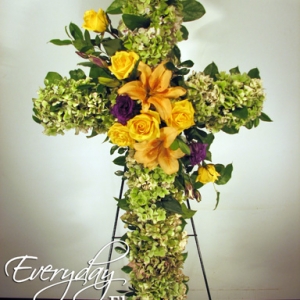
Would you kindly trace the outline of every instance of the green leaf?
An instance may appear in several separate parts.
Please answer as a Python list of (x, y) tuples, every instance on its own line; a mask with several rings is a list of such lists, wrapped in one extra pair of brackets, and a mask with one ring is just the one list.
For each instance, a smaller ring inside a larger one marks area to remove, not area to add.
[(50, 112), (55, 112), (59, 111), (59, 110), (62, 106), (62, 104), (60, 103), (56, 105), (51, 105), (50, 110)]
[(120, 240), (125, 241), (126, 241), (126, 240), (128, 237), (127, 233), (125, 233), (120, 239)]
[(244, 125), (247, 129), (251, 129), (253, 127), (254, 123), (251, 119), (250, 121), (249, 121)]
[(235, 134), (239, 132), (239, 129), (237, 129), (233, 127), (224, 126), (221, 130), (226, 133), (231, 134)]
[(236, 68), (233, 68), (229, 70), (230, 74), (240, 74), (240, 71), (238, 67), (234, 67)]
[(124, 174), (124, 172), (120, 170), (116, 171), (114, 174), (117, 176), (123, 176)]
[(252, 122), (254, 123), (254, 127), (257, 127), (259, 125), (260, 121), (260, 120), (261, 119), (257, 118)]
[(123, 209), (123, 210), (127, 211), (131, 208), (129, 208), (129, 204), (127, 203), (126, 199), (119, 199), (118, 202), (118, 204), (117, 204), (119, 208)]
[(133, 231), (137, 229), (137, 227), (133, 225), (129, 224), (128, 227), (128, 229)]
[(178, 149), (179, 148), (179, 144), (178, 139), (175, 139), (172, 144), (171, 143), (170, 149), (174, 151)]
[(245, 120), (248, 118), (248, 111), (247, 107), (242, 107), (244, 108), (238, 108), (233, 111), (232, 112), (233, 115), (238, 118)]
[(178, 137), (178, 141), (179, 147), (183, 153), (188, 154), (186, 155), (190, 155), (191, 152), (189, 146), (184, 142), (180, 139)]
[(71, 78), (77, 81), (78, 80), (87, 78), (86, 77), (86, 76), (83, 70), (79, 69), (75, 69), (77, 70), (71, 70), (69, 73)]
[(204, 70), (204, 74), (209, 76), (213, 78), (214, 80), (218, 79), (216, 77), (217, 74), (219, 74), (218, 68), (216, 64), (213, 62), (207, 66)]
[(186, 253), (182, 253), (183, 260), (185, 261), (186, 260), (188, 256), (188, 252), (184, 252)]
[(97, 80), (98, 83), (98, 78), (101, 77), (106, 78), (113, 79), (113, 76), (106, 71), (106, 70), (95, 65), (93, 65), (90, 69), (89, 77), (90, 77)]
[(184, 202), (183, 204), (182, 202), (181, 206), (182, 210), (182, 216), (184, 219), (188, 219), (193, 217), (196, 212), (195, 210), (192, 210), (188, 208), (187, 207)]
[(117, 79), (110, 78), (104, 77), (98, 77), (98, 82), (102, 85), (112, 88), (117, 87), (120, 85), (120, 81)]
[(206, 151), (206, 155), (205, 160), (212, 161), (212, 153), (210, 151)]
[(194, 63), (192, 60), (187, 60), (183, 62), (178, 66), (183, 67), (189, 68), (193, 67)]
[(114, 249), (117, 253), (122, 254), (126, 253), (126, 249), (123, 248), (118, 246), (119, 247), (115, 247)]
[(172, 62), (168, 62), (164, 65), (165, 67), (165, 68), (172, 71), (176, 71), (177, 69), (173, 63)]
[(216, 199), (216, 204), (214, 210), (216, 210), (218, 206), (220, 198), (220, 192), (218, 191), (216, 191), (217, 196)]
[(187, 40), (189, 36), (189, 33), (186, 27), (182, 25), (181, 24), (180, 32), (181, 30), (183, 40)]
[(85, 41), (85, 40), (78, 39), (74, 41), (73, 40), (73, 44), (75, 48), (79, 51), (83, 53), (92, 52), (93, 48), (94, 49), (93, 45)]
[(59, 73), (55, 72), (48, 72), (45, 78), (45, 81), (46, 79), (49, 83), (50, 84), (54, 84), (62, 80), (62, 76)]
[(113, 163), (120, 166), (125, 166), (126, 162), (126, 160), (125, 156), (121, 156), (117, 157), (117, 158), (113, 160)]
[(71, 34), (75, 40), (83, 40), (83, 36), (82, 32), (79, 27), (75, 24), (74, 23), (70, 23), (69, 28), (69, 30)]
[(117, 290), (118, 293), (123, 294), (129, 292), (126, 290)]
[(131, 30), (133, 30), (137, 28), (148, 28), (150, 24), (150, 18), (132, 14), (124, 14), (123, 13), (122, 18), (126, 26)]
[(220, 175), (217, 181), (214, 182), (218, 185), (223, 185), (227, 183), (231, 178), (233, 169), (233, 165), (232, 164), (228, 164), (225, 168), (224, 166), (220, 164), (216, 164), (215, 166), (216, 170)]
[(205, 138), (207, 137), (207, 133), (204, 131), (195, 126), (192, 127), (186, 130), (185, 131), (186, 136), (190, 139), (188, 140), (192, 140), (194, 139), (198, 141), (199, 142), (206, 143), (208, 142), (204, 142)]
[(90, 136), (86, 136), (87, 138), (91, 138), (96, 136), (99, 134), (93, 129), (95, 128), (93, 128)]
[(183, 7), (183, 21), (186, 22), (192, 21), (196, 20), (200, 18), (205, 14), (205, 10), (202, 4), (197, 1), (193, 0), (185, 0), (187, 1), (182, 1)]
[(256, 68), (252, 69), (248, 72), (248, 75), (249, 77), (254, 79), (255, 78), (260, 79), (260, 77), (259, 70)]
[(85, 30), (84, 33), (84, 37), (85, 41), (91, 45), (92, 45), (90, 34), (88, 30)]
[(132, 270), (132, 268), (128, 266), (125, 266), (120, 269), (127, 274), (129, 274)]
[(112, 2), (108, 8), (107, 7), (106, 13), (111, 14), (121, 14), (122, 12), (122, 6), (126, 4), (126, 1), (124, 0), (116, 0)]
[(41, 124), (42, 122), (40, 119), (33, 115), (32, 117), (33, 119), (36, 123)]
[(179, 70), (176, 72), (176, 74), (181, 75), (186, 75), (191, 71), (187, 68), (183, 68)]
[(91, 62), (82, 62), (80, 63), (76, 64), (82, 66), (87, 67), (91, 67), (95, 65)]
[(112, 56), (118, 51), (123, 50), (125, 49), (121, 40), (119, 39), (106, 39), (102, 41), (102, 44), (105, 49), (106, 53), (110, 56)]
[(161, 207), (168, 211), (180, 214), (183, 214), (182, 208), (179, 202), (175, 199), (171, 197), (166, 198), (162, 199), (162, 201), (158, 202), (156, 202), (156, 205), (159, 207)]
[(125, 153), (128, 149), (126, 148), (119, 148), (118, 151), (119, 154), (121, 154)]
[(260, 117), (259, 115), (260, 120), (268, 122), (273, 122), (269, 116), (262, 112), (261, 113)]
[(181, 52), (178, 46), (176, 45), (175, 45), (172, 50), (173, 55), (177, 58), (178, 61), (180, 61), (181, 57)]
[(71, 45), (72, 43), (72, 41), (70, 40), (63, 40), (57, 39), (53, 39), (49, 41), (51, 43), (55, 45), (62, 46), (67, 45)]

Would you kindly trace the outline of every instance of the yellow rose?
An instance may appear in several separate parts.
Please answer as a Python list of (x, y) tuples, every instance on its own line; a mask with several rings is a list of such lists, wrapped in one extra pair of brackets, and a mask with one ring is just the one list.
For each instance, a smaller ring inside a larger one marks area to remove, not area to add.
[(159, 126), (160, 122), (160, 118), (158, 113), (154, 111), (149, 110), (148, 112), (143, 112), (139, 115), (137, 115), (133, 118), (128, 121), (127, 125), (129, 132), (130, 137), (135, 140), (139, 142), (151, 140), (155, 139), (160, 137), (160, 130)]
[(127, 126), (125, 126), (119, 123), (114, 123), (110, 128), (108, 131), (108, 137), (110, 138), (111, 142), (121, 147), (130, 146), (128, 147), (133, 147), (134, 141), (130, 136), (128, 130)]
[(171, 118), (167, 120), (167, 125), (175, 128), (180, 132), (194, 125), (194, 109), (191, 103), (187, 100), (182, 100), (184, 101), (179, 101), (172, 104), (172, 109)]
[(209, 164), (205, 166), (201, 166), (198, 170), (198, 175), (196, 179), (196, 181), (198, 181), (204, 184), (211, 182), (214, 182), (219, 178), (217, 177), (221, 175), (215, 170), (215, 166), (213, 164)]
[(139, 55), (134, 52), (118, 51), (115, 55), (111, 57), (111, 61), (112, 65), (108, 67), (109, 69), (119, 80), (124, 79), (128, 77), (132, 71), (136, 63), (139, 59)]
[(93, 10), (89, 10), (84, 13), (84, 18), (83, 16), (84, 22), (82, 26), (85, 29), (93, 31), (100, 33), (102, 33), (106, 30), (109, 23), (105, 12), (101, 9), (100, 8), (97, 14), (97, 12)]

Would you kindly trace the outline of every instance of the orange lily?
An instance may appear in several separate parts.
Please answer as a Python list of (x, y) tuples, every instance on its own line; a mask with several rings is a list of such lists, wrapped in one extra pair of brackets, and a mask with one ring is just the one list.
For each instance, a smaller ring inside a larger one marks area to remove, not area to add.
[(178, 159), (185, 155), (180, 149), (172, 150), (169, 148), (175, 139), (178, 134), (178, 132), (175, 128), (171, 127), (165, 127), (160, 130), (160, 137), (155, 139), (151, 141), (146, 141), (139, 143), (134, 144), (135, 151), (134, 159), (138, 162), (144, 164), (145, 167), (152, 169), (158, 165), (163, 169), (166, 174), (173, 174), (179, 170), (179, 164)]
[(174, 99), (178, 98), (186, 93), (185, 89), (181, 87), (169, 87), (172, 75), (172, 71), (168, 70), (164, 66), (166, 62), (165, 61), (161, 63), (152, 71), (150, 67), (146, 64), (142, 62), (139, 63), (138, 69), (141, 73), (140, 76), (140, 80), (137, 80), (126, 83), (125, 85), (118, 90), (118, 94), (126, 94), (134, 100), (140, 100), (142, 103), (142, 108), (144, 111), (148, 111), (152, 103), (160, 115), (163, 120), (167, 120), (171, 115), (172, 108), (170, 99)]

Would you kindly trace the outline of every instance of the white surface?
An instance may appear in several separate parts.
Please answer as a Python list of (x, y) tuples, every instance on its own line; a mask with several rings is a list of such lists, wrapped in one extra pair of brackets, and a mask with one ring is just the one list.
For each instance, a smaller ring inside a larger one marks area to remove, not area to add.
[[(221, 197), (219, 208), (214, 212), (215, 196), (212, 184), (202, 190), (203, 200), (200, 204), (193, 203), (193, 207), (199, 210), (195, 219), (202, 252), (213, 299), (300, 299), (300, 261), (299, 132), (299, 95), (300, 41), (299, 36), (300, 2), (296, 0), (250, 0), (211, 1), (203, 0), (207, 13), (201, 20), (187, 24), (190, 32), (189, 40), (180, 44), (184, 58), (192, 59), (195, 63), (194, 70), (201, 70), (214, 60), (220, 70), (227, 70), (238, 65), (241, 71), (248, 71), (255, 66), (260, 69), (267, 95), (265, 111), (275, 122), (263, 123), (256, 129), (249, 131), (245, 128), (237, 135), (217, 134), (212, 150), (214, 163), (234, 163), (233, 179), (227, 185), (218, 187)], [(88, 139), (83, 135), (77, 136), (71, 131), (64, 136), (50, 137), (42, 135), (42, 128), (31, 120), (32, 103), (31, 98), (35, 97), (38, 87), (43, 85), (43, 78), (49, 70), (65, 75), (81, 61), (75, 54), (72, 47), (59, 47), (46, 43), (52, 38), (65, 38), (64, 26), (72, 22), (81, 25), (84, 10), (106, 8), (111, 2), (107, 0), (101, 2), (94, 0), (76, 1), (0, 0), (1, 83), (0, 120), (0, 199), (1, 203), (0, 218), (0, 266), (13, 257), (27, 254), (38, 257), (37, 266), (52, 264), (54, 268), (83, 269), (86, 264), (110, 239), (115, 207), (113, 197), (118, 195), (120, 180), (114, 173), (118, 168), (113, 165), (109, 154), (110, 144), (102, 144), (104, 136)], [(36, 280), (20, 284), (14, 283), (11, 277), (6, 277), (1, 266), (0, 277), (0, 297), (31, 297), (46, 284)], [(189, 299), (207, 299), (193, 239), (189, 243), (189, 256), (186, 266), (186, 274), (191, 276)], [(62, 288), (48, 290), (41, 297), (62, 297)], [(92, 291), (79, 297), (99, 298), (99, 291)], [(76, 285), (68, 298), (80, 289)], [(117, 274), (118, 267), (116, 263), (113, 267)]]

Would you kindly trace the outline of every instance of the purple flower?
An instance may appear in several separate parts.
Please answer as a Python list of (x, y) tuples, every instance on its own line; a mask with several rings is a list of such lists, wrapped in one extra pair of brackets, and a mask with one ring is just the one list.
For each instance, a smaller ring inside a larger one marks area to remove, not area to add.
[(121, 96), (116, 97), (116, 104), (112, 107), (111, 112), (118, 120), (118, 122), (122, 124), (122, 125), (126, 125), (127, 121), (132, 118), (132, 117), (138, 113), (136, 104), (135, 103), (129, 96), (125, 95)]
[(194, 166), (198, 164), (205, 159), (206, 155), (206, 152), (207, 144), (198, 143), (196, 142), (192, 142), (190, 145), (191, 154), (189, 155), (191, 165)]

